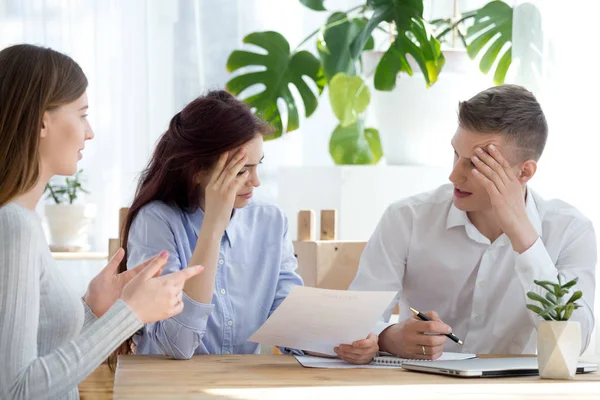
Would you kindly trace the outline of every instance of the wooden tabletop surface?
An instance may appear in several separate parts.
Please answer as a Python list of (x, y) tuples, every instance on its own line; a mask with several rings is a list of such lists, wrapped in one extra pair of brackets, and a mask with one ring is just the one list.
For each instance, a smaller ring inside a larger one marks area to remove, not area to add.
[(422, 399), (547, 399), (575, 400), (600, 398), (600, 373), (577, 375), (574, 381), (543, 380), (536, 377), (467, 379), (411, 372), (400, 369), (319, 369), (303, 368), (292, 356), (274, 355), (210, 355), (194, 357), (187, 361), (172, 360), (159, 356), (126, 356), (120, 357), (114, 385), (114, 399), (232, 399), (345, 399), (378, 400), (383, 398)]

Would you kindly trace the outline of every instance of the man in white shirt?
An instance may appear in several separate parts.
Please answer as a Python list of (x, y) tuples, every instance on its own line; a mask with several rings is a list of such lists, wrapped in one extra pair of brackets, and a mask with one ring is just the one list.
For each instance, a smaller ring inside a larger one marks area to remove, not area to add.
[[(451, 142), (454, 149), (454, 168), (449, 178), (452, 183), (433, 191), (396, 202), (386, 210), (362, 255), (358, 272), (350, 290), (397, 290), (401, 322), (396, 324), (381, 322), (377, 333), (379, 349), (406, 358), (436, 359), (445, 351), (512, 354), (536, 353), (536, 326), (541, 318), (526, 309), (528, 291), (532, 291), (545, 295), (545, 291), (534, 284), (534, 280), (557, 281), (558, 272), (567, 280), (579, 277), (575, 290), (583, 290), (583, 298), (576, 302), (582, 306), (570, 318), (581, 323), (582, 351), (588, 346), (594, 323), (593, 308), (595, 287), (596, 241), (592, 223), (573, 207), (559, 200), (545, 201), (526, 186), (534, 175), (547, 138), (547, 126), (544, 114), (533, 94), (517, 85), (503, 85), (485, 90), (459, 106), (459, 126)], [(351, 345), (342, 345), (337, 352), (341, 358), (367, 357), (364, 350)], [(435, 321), (425, 322), (413, 316), (408, 306), (421, 310), (436, 310), (425, 313)], [(451, 331), (465, 342), (462, 347), (442, 335)], [(382, 317), (388, 322), (395, 304)]]

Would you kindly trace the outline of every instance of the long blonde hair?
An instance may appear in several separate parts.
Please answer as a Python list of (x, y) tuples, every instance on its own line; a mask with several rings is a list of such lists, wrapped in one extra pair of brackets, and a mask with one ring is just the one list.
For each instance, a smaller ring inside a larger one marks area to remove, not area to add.
[(25, 44), (19, 44), (0, 50), (0, 206), (4, 205), (16, 197), (32, 189), (36, 184), (40, 176), (39, 142), (44, 112), (75, 101), (84, 94), (88, 84), (87, 78), (78, 64), (68, 56), (48, 48)]

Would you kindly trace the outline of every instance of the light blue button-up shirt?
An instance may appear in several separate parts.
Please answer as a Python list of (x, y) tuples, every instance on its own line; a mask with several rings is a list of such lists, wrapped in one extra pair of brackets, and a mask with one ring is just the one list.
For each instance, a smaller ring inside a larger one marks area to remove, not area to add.
[[(288, 236), (288, 226), (286, 217), (278, 207), (253, 200), (248, 206), (236, 210), (222, 238), (217, 268), (212, 304), (198, 303), (183, 293), (184, 309), (180, 314), (162, 321), (145, 325), (143, 329), (134, 336), (138, 354), (164, 354), (180, 359), (190, 358), (194, 354), (244, 354), (259, 353), (259, 345), (248, 341), (249, 337), (261, 326), (286, 297), (294, 286), (303, 284), (302, 279), (296, 273), (297, 264), (292, 243)], [(190, 214), (176, 207), (157, 201), (143, 207), (133, 221), (128, 238), (128, 266), (133, 267), (163, 250), (169, 251), (168, 262), (162, 273), (171, 273), (182, 269), (187, 266), (195, 248), (205, 212), (200, 209)]]

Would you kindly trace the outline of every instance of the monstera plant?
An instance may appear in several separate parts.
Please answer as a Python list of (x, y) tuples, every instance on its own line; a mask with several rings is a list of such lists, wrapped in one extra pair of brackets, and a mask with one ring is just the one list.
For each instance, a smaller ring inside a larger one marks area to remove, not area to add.
[[(293, 50), (281, 34), (271, 31), (251, 33), (244, 38), (243, 43), (260, 47), (260, 51), (234, 50), (229, 57), (226, 68), (235, 75), (227, 82), (227, 90), (239, 96), (276, 129), (271, 139), (299, 128), (301, 109), (308, 118), (317, 108), (322, 91), (327, 85), (332, 109), (339, 122), (330, 138), (330, 154), (336, 164), (376, 164), (383, 154), (377, 128), (365, 127), (364, 114), (370, 102), (370, 95), (361, 61), (361, 54), (374, 48), (373, 31), (382, 30), (391, 38), (390, 44), (374, 71), (374, 86), (376, 90), (392, 91), (395, 87), (398, 74), (402, 72), (412, 76), (414, 64), (422, 72), (427, 88), (436, 83), (446, 61), (440, 45), (451, 33), (460, 37), (470, 57), (475, 58), (486, 48), (480, 60), (480, 70), (486, 74), (495, 65), (494, 79), (496, 84), (502, 83), (511, 62), (512, 19), (513, 9), (501, 0), (492, 1), (480, 9), (464, 14), (460, 17), (427, 21), (423, 16), (423, 0), (368, 0), (363, 4), (343, 12), (333, 12), (322, 27), (313, 32)], [(307, 7), (317, 12), (327, 12), (325, 0), (299, 0)], [(311, 39), (315, 39), (316, 53), (301, 49)], [(292, 85), (303, 102), (298, 105), (291, 89)]]

